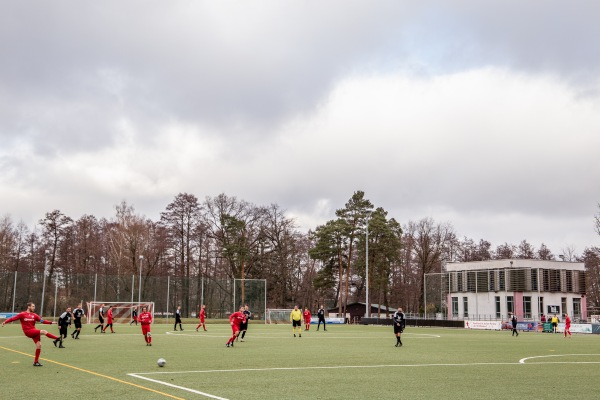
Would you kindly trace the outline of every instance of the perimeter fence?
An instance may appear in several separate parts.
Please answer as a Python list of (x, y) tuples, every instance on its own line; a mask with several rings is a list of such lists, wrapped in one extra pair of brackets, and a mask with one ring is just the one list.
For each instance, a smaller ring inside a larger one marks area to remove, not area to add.
[(124, 275), (81, 274), (71, 275), (54, 274), (51, 278), (41, 273), (10, 272), (0, 274), (0, 312), (19, 312), (25, 309), (27, 302), (33, 301), (36, 305), (36, 312), (42, 316), (55, 318), (68, 307), (76, 307), (80, 302), (95, 301), (108, 303), (115, 302), (125, 302), (150, 301), (155, 303), (155, 318), (172, 318), (177, 307), (181, 305), (181, 311), (184, 318), (196, 317), (202, 304), (206, 305), (207, 318), (226, 318), (242, 304), (247, 304), (252, 312), (254, 320), (264, 320), (266, 308), (266, 279), (215, 279), (207, 277), (188, 278), (175, 276), (148, 276)]

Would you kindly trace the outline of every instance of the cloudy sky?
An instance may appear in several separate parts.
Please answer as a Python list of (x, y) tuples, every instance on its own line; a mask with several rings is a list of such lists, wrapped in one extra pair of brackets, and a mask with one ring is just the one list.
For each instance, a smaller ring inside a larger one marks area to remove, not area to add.
[(305, 231), (332, 218), (357, 189), (403, 224), (426, 217), (453, 224), (459, 236), (491, 241), (493, 246), (527, 240), (537, 248), (544, 242), (556, 255), (569, 246), (578, 251), (600, 243), (592, 222), (600, 201), (600, 4), (595, 1), (500, 1), (460, 0), (426, 1), (279, 0), (235, 1), (4, 1), (0, 18), (0, 214), (32, 226), (54, 208), (76, 219), (85, 214), (112, 218), (115, 204), (124, 200), (153, 220), (179, 192), (194, 193), (199, 199), (224, 193), (260, 205), (279, 204)]

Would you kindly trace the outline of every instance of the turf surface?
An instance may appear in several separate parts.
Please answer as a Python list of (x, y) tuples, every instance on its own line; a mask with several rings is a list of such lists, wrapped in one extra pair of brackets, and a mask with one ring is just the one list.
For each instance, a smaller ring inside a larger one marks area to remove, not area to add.
[[(404, 347), (394, 348), (395, 340), (390, 327), (329, 325), (326, 332), (313, 327), (300, 338), (292, 336), (291, 326), (251, 324), (244, 342), (236, 342), (234, 348), (224, 347), (231, 330), (226, 324), (212, 324), (208, 321), (208, 332), (195, 332), (195, 325), (184, 325), (185, 331), (172, 332), (172, 325), (153, 325), (153, 347), (146, 347), (139, 326), (115, 325), (115, 334), (94, 333), (93, 326), (85, 325), (79, 340), (65, 339), (65, 349), (55, 348), (50, 339), (44, 337), (41, 358), (42, 367), (33, 367), (34, 343), (24, 336), (18, 323), (0, 328), (0, 399), (43, 399), (53, 397), (63, 399), (103, 398), (118, 399), (292, 399), (486, 399), (499, 397), (585, 399), (598, 398), (600, 370), (600, 337), (593, 335), (574, 335), (572, 339), (564, 339), (562, 335), (524, 332), (513, 338), (510, 332), (475, 331), (456, 329), (408, 328), (403, 335)], [(162, 369), (156, 365), (157, 358), (165, 358), (168, 364)]]

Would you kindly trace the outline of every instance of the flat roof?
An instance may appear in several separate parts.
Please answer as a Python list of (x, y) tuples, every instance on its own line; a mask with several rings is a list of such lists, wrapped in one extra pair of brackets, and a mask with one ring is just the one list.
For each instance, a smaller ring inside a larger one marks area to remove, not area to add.
[(445, 267), (447, 272), (463, 271), (468, 270), (508, 269), (529, 269), (533, 268), (554, 269), (585, 271), (585, 266), (583, 262), (572, 262), (549, 260), (519, 259), (502, 259), (500, 260), (477, 261), (467, 262), (457, 262), (447, 263)]

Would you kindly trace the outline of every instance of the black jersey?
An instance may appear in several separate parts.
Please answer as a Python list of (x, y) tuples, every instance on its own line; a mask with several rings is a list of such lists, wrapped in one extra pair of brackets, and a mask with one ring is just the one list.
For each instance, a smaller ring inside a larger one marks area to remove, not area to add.
[(318, 319), (323, 320), (324, 320), (325, 314), (325, 310), (322, 308), (320, 308), (317, 313)]
[(397, 326), (404, 327), (405, 325), (405, 314), (401, 311), (396, 311), (393, 316), (393, 320), (395, 325)]
[(71, 320), (72, 316), (70, 312), (65, 312), (59, 316), (58, 325), (61, 327), (65, 327), (71, 324)]
[(73, 316), (76, 321), (80, 321), (83, 316), (85, 315), (84, 311), (80, 308), (76, 308), (73, 312)]
[(245, 315), (246, 323), (245, 321), (246, 325), (251, 318), (251, 314), (252, 315), (250, 311), (248, 310), (244, 310), (243, 313)]

